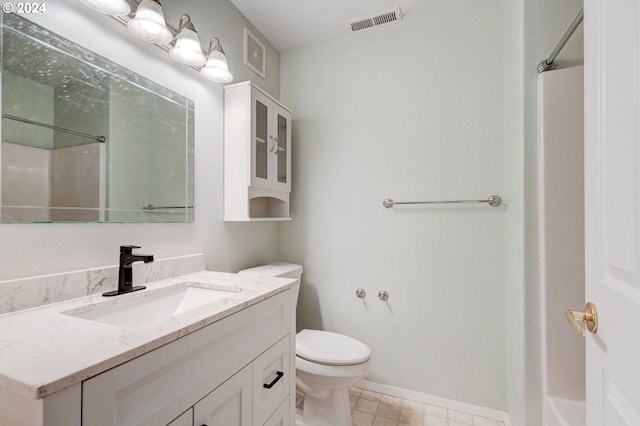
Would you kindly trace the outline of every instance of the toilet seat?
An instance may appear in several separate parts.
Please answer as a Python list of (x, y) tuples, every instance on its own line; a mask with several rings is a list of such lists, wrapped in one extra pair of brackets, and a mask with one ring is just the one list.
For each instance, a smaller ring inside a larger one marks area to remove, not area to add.
[(304, 329), (299, 332), (296, 337), (296, 355), (301, 358), (310, 362), (326, 365), (344, 366), (362, 364), (369, 360), (371, 353), (370, 348), (365, 344), (351, 337), (335, 333), (325, 331)]

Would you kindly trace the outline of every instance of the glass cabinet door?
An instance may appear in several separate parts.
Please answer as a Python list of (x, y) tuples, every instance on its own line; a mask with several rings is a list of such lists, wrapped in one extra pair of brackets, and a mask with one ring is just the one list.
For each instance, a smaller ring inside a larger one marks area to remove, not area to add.
[(256, 100), (256, 136), (254, 141), (256, 154), (255, 159), (256, 177), (264, 179), (268, 179), (268, 151), (267, 147), (268, 141), (268, 110), (267, 106)]
[(290, 182), (291, 160), (290, 146), (291, 136), (291, 113), (262, 93), (254, 89), (251, 95), (252, 99), (251, 186), (288, 192), (291, 186)]
[(274, 103), (274, 128), (276, 148), (274, 150), (274, 175), (275, 173), (274, 189), (285, 191), (290, 191), (291, 184), (290, 183), (291, 159), (290, 145), (291, 137), (291, 117), (288, 111)]
[(271, 187), (272, 174), (270, 162), (271, 158), (270, 152), (272, 151), (273, 137), (270, 133), (270, 110), (271, 100), (256, 90), (252, 90), (252, 118), (251, 175), (251, 185), (256, 187), (269, 188)]

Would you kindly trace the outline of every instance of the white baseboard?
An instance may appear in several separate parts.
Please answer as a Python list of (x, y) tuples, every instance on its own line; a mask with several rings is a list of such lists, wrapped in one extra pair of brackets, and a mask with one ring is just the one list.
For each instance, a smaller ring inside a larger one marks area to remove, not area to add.
[(505, 426), (511, 426), (508, 414), (504, 411), (475, 405), (426, 394), (367, 381), (362, 381), (356, 386), (362, 389), (423, 403), (454, 410), (501, 421), (505, 423)]

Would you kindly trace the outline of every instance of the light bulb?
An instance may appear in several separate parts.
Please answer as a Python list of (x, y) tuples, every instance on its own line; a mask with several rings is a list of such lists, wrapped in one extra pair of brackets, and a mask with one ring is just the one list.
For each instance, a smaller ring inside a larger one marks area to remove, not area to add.
[[(227, 83), (233, 80), (233, 76), (229, 71), (225, 54), (217, 38), (214, 37), (211, 41), (209, 47), (209, 51), (206, 63), (203, 68), (201, 68), (200, 72), (203, 77), (209, 80), (219, 83)], [(212, 50), (212, 45), (214, 41), (218, 42)]]
[(160, 3), (154, 0), (142, 0), (137, 9), (134, 18), (128, 22), (127, 26), (131, 33), (140, 38), (148, 42), (159, 44), (164, 44), (170, 42), (173, 37), (170, 31), (167, 29), (163, 12)]
[(181, 17), (180, 22), (178, 35), (176, 37), (175, 46), (171, 49), (169, 53), (172, 58), (178, 62), (195, 67), (204, 65), (206, 61), (206, 58), (202, 52), (200, 41), (193, 25), (190, 20), (189, 16), (185, 14)]

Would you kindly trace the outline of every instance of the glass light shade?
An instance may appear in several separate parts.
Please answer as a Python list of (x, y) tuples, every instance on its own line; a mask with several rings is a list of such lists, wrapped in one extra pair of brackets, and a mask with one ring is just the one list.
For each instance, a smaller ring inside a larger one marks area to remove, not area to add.
[[(226, 58), (222, 51), (214, 49), (209, 53), (206, 64), (200, 71), (202, 76), (207, 79), (219, 83), (227, 83), (233, 80), (233, 76), (229, 71)], [(219, 48), (219, 44), (216, 48)]]
[(134, 18), (128, 22), (127, 26), (131, 33), (140, 38), (148, 42), (159, 44), (164, 44), (170, 42), (173, 37), (170, 31), (167, 29), (164, 16), (161, 5), (157, 2), (153, 0), (142, 0), (138, 7)]
[(91, 8), (101, 13), (114, 16), (127, 16), (130, 12), (130, 7), (128, 3), (124, 0), (81, 0), (82, 3)]
[(206, 58), (202, 52), (200, 41), (196, 32), (188, 28), (182, 28), (176, 38), (175, 46), (171, 49), (169, 53), (172, 58), (178, 62), (191, 66), (201, 66), (205, 64)]

